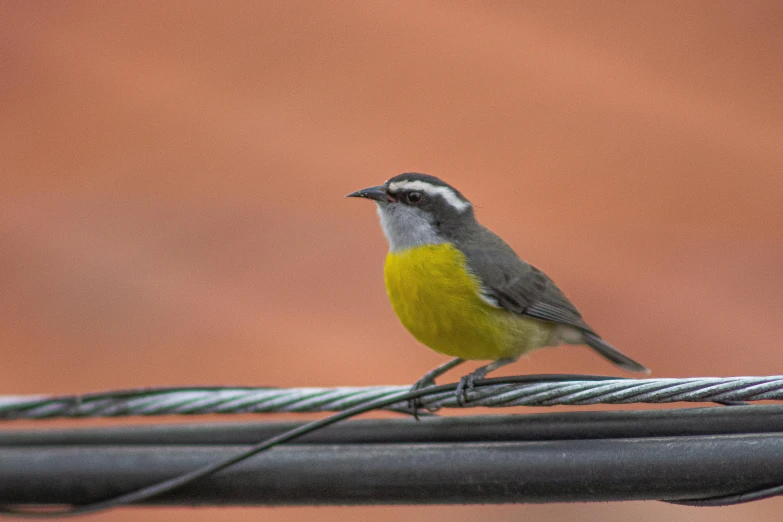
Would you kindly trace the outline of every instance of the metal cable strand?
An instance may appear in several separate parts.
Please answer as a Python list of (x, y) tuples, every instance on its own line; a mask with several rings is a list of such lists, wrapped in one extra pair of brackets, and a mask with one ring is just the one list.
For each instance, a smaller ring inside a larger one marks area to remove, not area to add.
[[(66, 417), (97, 417), (302, 412), (342, 411), (366, 402), (406, 392), (409, 386), (377, 386), (373, 387), (306, 388), (183, 388), (120, 391), (81, 396), (0, 396), (0, 420), (61, 418)], [(527, 383), (495, 383), (504, 379), (493, 379), (478, 383), (469, 393), (467, 406), (497, 407), (692, 402), (783, 400), (783, 376), (730, 378), (569, 380)], [(421, 397), (421, 405), (426, 408), (460, 407), (453, 392), (440, 392)], [(407, 404), (394, 404), (389, 409), (402, 410), (407, 408)]]

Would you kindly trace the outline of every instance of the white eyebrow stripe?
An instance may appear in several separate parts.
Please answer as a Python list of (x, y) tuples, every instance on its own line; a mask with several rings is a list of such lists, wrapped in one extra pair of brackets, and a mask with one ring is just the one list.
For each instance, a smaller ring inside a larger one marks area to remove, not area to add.
[(433, 185), (424, 181), (417, 180), (411, 181), (401, 181), (393, 182), (389, 185), (389, 189), (393, 192), (404, 190), (418, 190), (426, 193), (430, 195), (439, 195), (443, 197), (448, 204), (460, 212), (462, 212), (472, 205), (468, 202), (464, 201), (458, 197), (454, 191), (448, 187)]

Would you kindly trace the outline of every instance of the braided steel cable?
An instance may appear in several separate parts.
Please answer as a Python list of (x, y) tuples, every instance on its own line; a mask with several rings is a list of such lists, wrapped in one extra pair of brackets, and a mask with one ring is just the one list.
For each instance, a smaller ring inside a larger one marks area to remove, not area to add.
[[(304, 388), (168, 388), (132, 390), (77, 396), (0, 396), (0, 420), (138, 416), (344, 411), (368, 402), (390, 398), (408, 391), (409, 386), (375, 386), (371, 387)], [(466, 406), (485, 407), (536, 406), (692, 402), (719, 402), (783, 400), (783, 376), (638, 379), (623, 379), (592, 376), (521, 376), (476, 381), (476, 387), (469, 392)], [(461, 407), (453, 391), (434, 391), (421, 397), (421, 407), (431, 409)], [(408, 403), (398, 402), (385, 408), (397, 411), (408, 411)]]

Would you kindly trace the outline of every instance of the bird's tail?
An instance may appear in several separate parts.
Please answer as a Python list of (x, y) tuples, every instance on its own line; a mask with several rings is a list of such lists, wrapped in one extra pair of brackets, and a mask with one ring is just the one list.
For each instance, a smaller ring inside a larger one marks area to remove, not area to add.
[(650, 374), (649, 369), (628, 357), (612, 346), (596, 335), (588, 332), (583, 332), (584, 342), (601, 355), (619, 367), (631, 372), (644, 373)]

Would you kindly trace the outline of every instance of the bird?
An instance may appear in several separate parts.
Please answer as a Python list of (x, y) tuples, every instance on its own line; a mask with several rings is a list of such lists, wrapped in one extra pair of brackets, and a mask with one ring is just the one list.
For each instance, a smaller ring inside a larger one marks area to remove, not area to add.
[(393, 309), (402, 324), (412, 336), (430, 349), (454, 358), (429, 372), (416, 382), (414, 389), (432, 386), (439, 376), (468, 360), (492, 361), (460, 379), (456, 392), (459, 403), (465, 405), (467, 391), (489, 373), (538, 348), (564, 345), (586, 345), (618, 367), (631, 372), (650, 373), (647, 368), (624, 354), (605, 341), (587, 324), (578, 310), (545, 273), (523, 260), (504, 240), (477, 221), (471, 202), (457, 189), (435, 176), (412, 172), (397, 175), (378, 186), (373, 186), (350, 193), (346, 197), (370, 199), (376, 203), (381, 226), (389, 247), (384, 266), (385, 287)]

